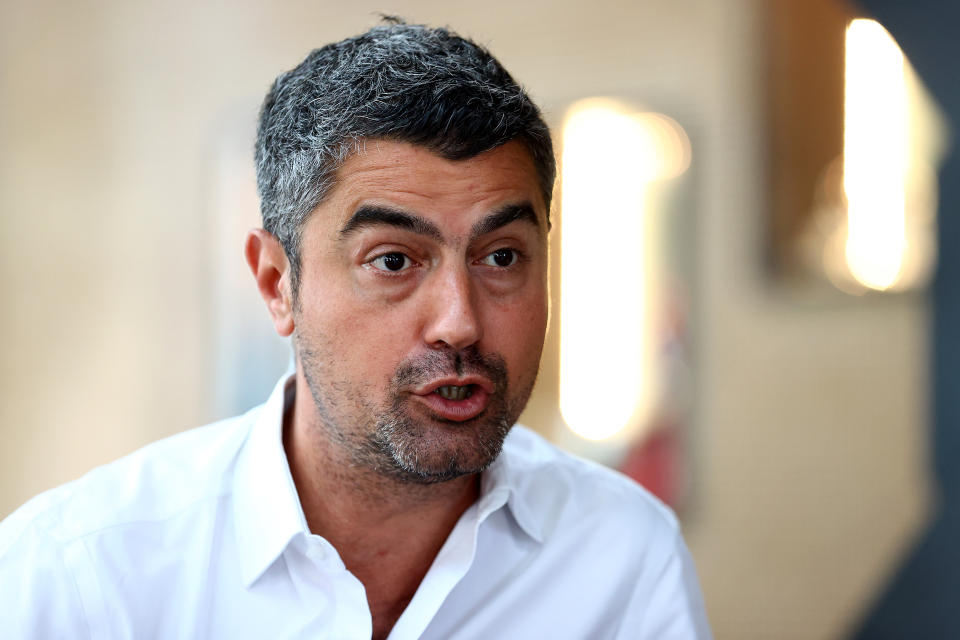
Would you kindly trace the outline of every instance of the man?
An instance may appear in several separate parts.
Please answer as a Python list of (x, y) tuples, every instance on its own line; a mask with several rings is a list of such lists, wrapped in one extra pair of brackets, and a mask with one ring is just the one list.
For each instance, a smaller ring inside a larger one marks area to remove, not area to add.
[(565, 455), (522, 427), (513, 427), (534, 385), (547, 321), (547, 230), (555, 167), (549, 133), (535, 105), (487, 51), (445, 30), (392, 23), (315, 51), (273, 84), (262, 109), (256, 156), (264, 228), (250, 233), (244, 252), (277, 331), (293, 340), (297, 371), (279, 383), (267, 403), (242, 416), (164, 440), (29, 502), (0, 526), (0, 624), (5, 637), (324, 638), (700, 638), (709, 636), (695, 575), (673, 515), (630, 480)]

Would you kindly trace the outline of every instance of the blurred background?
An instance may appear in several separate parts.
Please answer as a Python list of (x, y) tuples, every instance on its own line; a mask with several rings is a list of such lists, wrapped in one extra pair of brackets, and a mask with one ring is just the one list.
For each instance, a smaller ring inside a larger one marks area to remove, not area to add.
[(552, 241), (552, 316), (540, 380), (523, 421), (560, 445), (631, 474), (677, 509), (696, 560), (715, 634), (725, 638), (951, 637), (960, 626), (953, 602), (960, 583), (958, 473), (960, 403), (951, 390), (960, 356), (957, 238), (958, 166), (950, 141), (960, 110), (955, 75), (959, 10), (934, 2), (803, 0), (548, 1), (459, 3), (419, 0), (168, 2), (0, 0), (0, 481), (0, 518), (34, 495), (166, 435), (242, 411), (264, 400), (290, 358), (287, 344), (275, 337), (241, 256), (243, 233), (259, 223), (251, 153), (259, 102), (275, 75), (297, 64), (311, 48), (366, 30), (384, 12), (457, 31), (489, 47), (543, 108), (562, 160)]

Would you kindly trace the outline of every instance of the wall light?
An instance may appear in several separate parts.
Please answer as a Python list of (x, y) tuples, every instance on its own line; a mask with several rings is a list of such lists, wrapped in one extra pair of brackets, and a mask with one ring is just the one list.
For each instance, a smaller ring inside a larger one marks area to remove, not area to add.
[(873, 20), (858, 19), (851, 22), (846, 33), (844, 127), (844, 163), (843, 186), (847, 202), (847, 237), (845, 253), (850, 272), (861, 284), (874, 289), (885, 290), (895, 283), (902, 267), (906, 242), (904, 185), (907, 160), (907, 104), (903, 55), (895, 41), (881, 25)]
[(849, 276), (863, 287), (881, 291), (915, 286), (928, 278), (933, 266), (933, 223), (936, 206), (936, 183), (931, 166), (936, 164), (942, 151), (943, 129), (935, 108), (894, 39), (878, 22), (867, 19), (855, 19), (847, 27), (845, 43), (843, 186), (846, 216), (843, 256)]
[(683, 129), (669, 117), (651, 113), (631, 113), (616, 101), (593, 99), (576, 103), (569, 111), (562, 133), (561, 200), (560, 412), (571, 431), (588, 440), (604, 440), (618, 436), (644, 420), (656, 395), (654, 322), (657, 310), (656, 272), (657, 250), (656, 216), (651, 213), (649, 196), (651, 184), (682, 174), (690, 163), (690, 143)]

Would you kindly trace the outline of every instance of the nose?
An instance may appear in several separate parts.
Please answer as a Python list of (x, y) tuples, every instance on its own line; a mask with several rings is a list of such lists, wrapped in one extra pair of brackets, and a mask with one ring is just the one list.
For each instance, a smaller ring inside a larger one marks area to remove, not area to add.
[(427, 345), (436, 348), (449, 348), (460, 350), (479, 342), (482, 336), (482, 329), (475, 298), (474, 287), (465, 264), (436, 272), (430, 287), (425, 287), (425, 298), (422, 302), (426, 315), (423, 338)]

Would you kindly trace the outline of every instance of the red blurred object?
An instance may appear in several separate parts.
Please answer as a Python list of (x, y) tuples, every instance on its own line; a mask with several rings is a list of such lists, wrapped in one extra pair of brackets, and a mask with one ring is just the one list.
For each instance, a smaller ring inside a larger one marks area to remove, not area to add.
[(677, 428), (670, 423), (659, 426), (651, 433), (634, 444), (630, 449), (619, 470), (642, 485), (661, 500), (676, 511), (681, 496), (680, 475), (681, 443)]

